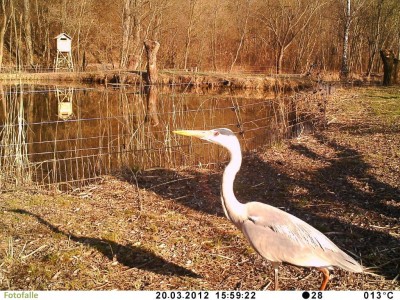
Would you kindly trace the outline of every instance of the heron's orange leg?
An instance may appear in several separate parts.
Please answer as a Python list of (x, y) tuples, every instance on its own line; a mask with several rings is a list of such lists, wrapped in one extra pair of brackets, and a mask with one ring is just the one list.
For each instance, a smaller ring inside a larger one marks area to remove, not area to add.
[(326, 268), (318, 268), (318, 270), (322, 272), (323, 276), (323, 280), (321, 284), (320, 290), (325, 290), (327, 284), (329, 280), (329, 270)]

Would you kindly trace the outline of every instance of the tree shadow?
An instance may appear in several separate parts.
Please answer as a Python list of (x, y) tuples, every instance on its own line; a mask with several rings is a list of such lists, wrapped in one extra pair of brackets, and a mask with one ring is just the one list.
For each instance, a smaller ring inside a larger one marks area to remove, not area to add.
[(7, 211), (37, 218), (38, 222), (44, 225), (57, 234), (61, 234), (73, 241), (90, 247), (95, 249), (101, 253), (110, 260), (116, 259), (121, 264), (129, 268), (134, 268), (141, 269), (162, 275), (179, 276), (185, 276), (195, 278), (200, 278), (202, 277), (190, 270), (168, 261), (149, 250), (139, 247), (131, 245), (122, 245), (111, 240), (95, 238), (84, 236), (79, 236), (64, 232), (38, 215), (23, 209), (13, 209)]
[[(336, 150), (337, 158), (329, 161), (329, 165), (310, 172), (311, 178), (303, 176), (292, 176), (282, 171), (285, 167), (283, 162), (274, 162), (275, 166), (262, 160), (257, 155), (247, 159), (244, 165), (245, 173), (248, 168), (258, 173), (259, 178), (269, 178), (261, 187), (267, 191), (264, 198), (255, 200), (277, 206), (285, 206), (281, 208), (299, 217), (322, 232), (333, 233), (328, 237), (343, 249), (347, 249), (354, 253), (360, 254), (364, 265), (368, 267), (376, 268), (375, 272), (391, 280), (399, 273), (398, 254), (400, 248), (400, 240), (388, 231), (399, 226), (400, 214), (399, 208), (385, 203), (385, 199), (391, 199), (397, 203), (400, 201), (399, 190), (378, 180), (367, 172), (371, 166), (363, 160), (359, 152), (353, 149), (342, 146), (320, 135), (316, 135), (317, 141)], [(324, 160), (326, 159), (304, 145), (295, 145), (291, 144), (290, 149), (303, 155), (312, 160)], [(255, 190), (249, 193), (241, 194), (239, 198), (246, 201), (254, 200), (253, 196), (261, 194)], [(368, 190), (362, 190), (350, 180), (368, 184)], [(356, 215), (346, 223), (341, 217), (343, 213)], [(256, 182), (249, 181), (249, 175), (243, 177), (246, 186), (256, 185)], [(291, 194), (294, 187), (300, 188), (304, 191), (298, 195)], [(369, 224), (380, 225), (375, 228), (387, 228), (386, 231), (375, 229)], [(321, 217), (318, 212), (327, 210), (326, 217)], [(377, 214), (382, 221), (373, 219)], [(385, 222), (384, 226), (378, 222)], [(368, 219), (363, 215), (367, 214)], [(336, 207), (339, 211), (334, 211)]]
[(168, 169), (153, 169), (155, 170), (144, 171), (135, 178), (130, 172), (123, 174), (123, 179), (133, 184), (137, 182), (138, 186), (143, 189), (150, 190), (164, 198), (171, 200), (197, 211), (200, 211), (212, 215), (223, 215), (223, 210), (221, 206), (219, 189), (221, 182), (221, 175), (214, 172), (210, 172), (206, 174), (192, 170), (189, 172), (183, 173)]
[[(399, 217), (398, 210), (381, 203), (378, 198), (374, 204), (372, 195), (365, 194), (349, 183), (344, 184), (332, 178), (335, 172), (350, 172), (345, 166), (345, 162), (339, 163), (336, 170), (327, 168), (315, 173), (313, 180), (297, 179), (282, 173), (280, 169), (266, 163), (257, 157), (252, 157), (245, 164), (245, 170), (249, 168), (257, 172), (259, 178), (271, 178), (264, 184), (258, 187), (259, 190), (264, 189), (265, 193), (254, 189), (247, 193), (237, 192), (238, 198), (244, 202), (257, 200), (278, 207), (302, 219), (322, 232), (327, 234), (330, 239), (342, 249), (359, 256), (357, 260), (367, 267), (372, 267), (374, 272), (381, 275), (390, 280), (396, 277), (399, 272), (399, 264), (398, 252), (400, 248), (400, 240), (388, 232), (391, 228), (399, 225)], [(365, 211), (372, 211), (378, 215), (383, 214), (387, 230), (383, 231), (368, 225), (373, 224), (378, 228), (384, 226), (372, 218), (364, 218)], [(379, 189), (383, 186), (390, 192), (395, 192), (395, 189), (386, 187), (386, 185), (378, 181), (371, 182), (371, 187)], [(242, 176), (244, 186), (257, 186), (257, 181), (251, 181), (248, 176)], [(306, 192), (296, 195), (292, 194), (294, 187), (303, 188)], [(344, 213), (349, 216), (354, 215), (347, 220), (341, 217)], [(393, 224), (387, 224), (388, 220), (392, 220)], [(312, 157), (319, 156), (313, 152)], [(319, 212), (323, 212), (323, 217)]]
[[(315, 136), (318, 142), (328, 146), (336, 151), (337, 158), (330, 161), (330, 166), (323, 168), (314, 177), (323, 178), (325, 188), (338, 191), (332, 201), (340, 201), (349, 205), (358, 207), (385, 215), (387, 217), (399, 220), (400, 216), (400, 208), (388, 205), (384, 203), (386, 199), (390, 198), (396, 202), (400, 202), (400, 190), (378, 180), (368, 172), (373, 167), (365, 161), (360, 152), (356, 150), (338, 144), (337, 142), (330, 140), (319, 134)], [(364, 185), (364, 189), (359, 188), (352, 179), (360, 184)], [(340, 181), (335, 175), (340, 175)]]

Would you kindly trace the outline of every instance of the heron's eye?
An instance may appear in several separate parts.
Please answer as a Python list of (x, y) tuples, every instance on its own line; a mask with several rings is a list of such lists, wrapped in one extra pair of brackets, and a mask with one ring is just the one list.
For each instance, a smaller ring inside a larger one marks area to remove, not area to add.
[(215, 131), (214, 134), (215, 137), (219, 135), (220, 133), (217, 131)]

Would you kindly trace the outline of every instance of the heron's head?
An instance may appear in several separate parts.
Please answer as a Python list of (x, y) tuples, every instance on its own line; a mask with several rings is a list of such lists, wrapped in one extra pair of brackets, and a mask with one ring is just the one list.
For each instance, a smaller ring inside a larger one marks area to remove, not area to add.
[(236, 146), (240, 148), (238, 140), (234, 133), (230, 129), (224, 128), (219, 128), (205, 131), (201, 130), (178, 130), (173, 132), (180, 135), (196, 137), (206, 141), (220, 145), (232, 151)]

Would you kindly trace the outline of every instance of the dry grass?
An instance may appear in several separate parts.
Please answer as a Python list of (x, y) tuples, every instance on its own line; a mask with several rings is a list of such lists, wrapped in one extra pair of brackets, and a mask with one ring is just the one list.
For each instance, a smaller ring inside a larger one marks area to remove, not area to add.
[[(55, 192), (30, 192), (4, 193), (0, 195), (0, 289), (103, 290), (115, 289), (148, 290), (193, 290), (271, 289), (272, 268), (252, 250), (241, 234), (223, 215), (219, 199), (220, 170), (153, 170), (138, 174), (127, 173), (104, 177), (102, 181), (68, 195)], [(328, 108), (328, 120), (330, 124), (326, 130), (283, 143), (246, 157), (243, 167), (236, 181), (236, 193), (242, 201), (265, 201), (293, 213), (324, 232), (341, 247), (357, 255), (364, 265), (375, 268), (376, 275), (352, 274), (336, 269), (328, 286), (329, 290), (399, 290), (400, 214), (399, 199), (399, 116), (384, 113), (378, 101), (389, 95), (395, 110), (399, 102), (396, 90), (381, 90), (375, 97), (367, 98), (376, 90), (362, 89), (339, 92)], [(318, 271), (283, 265), (280, 270), (281, 289), (316, 290), (321, 280)]]

